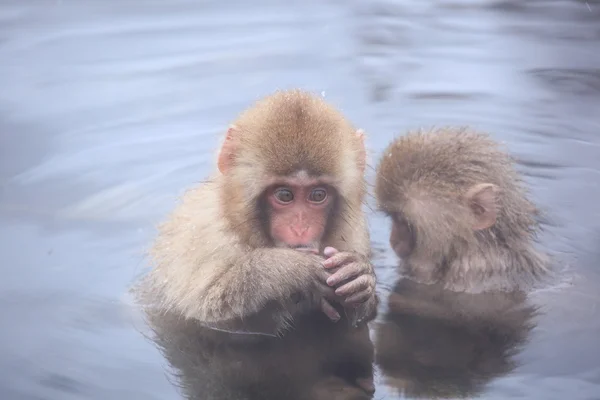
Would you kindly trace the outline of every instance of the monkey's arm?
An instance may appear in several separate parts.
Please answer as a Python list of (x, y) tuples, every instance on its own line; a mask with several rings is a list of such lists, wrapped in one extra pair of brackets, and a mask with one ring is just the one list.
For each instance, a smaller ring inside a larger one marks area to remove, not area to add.
[(252, 250), (231, 248), (228, 252), (220, 252), (219, 257), (212, 257), (192, 271), (182, 271), (182, 263), (163, 265), (153, 271), (150, 280), (151, 291), (161, 293), (161, 308), (177, 310), (186, 317), (195, 319), (209, 327), (228, 331), (251, 332), (275, 335), (289, 327), (290, 323), (297, 313), (319, 308), (323, 297), (333, 297), (333, 289), (324, 284), (329, 273), (323, 268), (321, 258), (289, 249), (277, 249), (265, 248)]
[(203, 320), (208, 325), (222, 329), (271, 334), (275, 334), (281, 330), (286, 328), (297, 313), (319, 308), (321, 297), (333, 297), (333, 290), (324, 283), (328, 274), (321, 264), (321, 258), (293, 250), (283, 249), (262, 249), (249, 251), (244, 257), (229, 265), (223, 273), (214, 277), (200, 298)]

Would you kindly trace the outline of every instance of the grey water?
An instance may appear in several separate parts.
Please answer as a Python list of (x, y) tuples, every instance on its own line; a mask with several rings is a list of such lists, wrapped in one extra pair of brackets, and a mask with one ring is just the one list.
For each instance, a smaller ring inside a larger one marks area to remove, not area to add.
[[(127, 291), (145, 267), (143, 254), (155, 233), (154, 229), (185, 189), (205, 178), (214, 163), (214, 151), (228, 123), (252, 101), (279, 88), (299, 87), (321, 93), (367, 132), (371, 166), (391, 139), (413, 128), (449, 125), (470, 125), (507, 144), (531, 188), (534, 199), (546, 213), (542, 244), (558, 256), (564, 269), (564, 283), (533, 294), (543, 311), (521, 352), (515, 355), (517, 367), (487, 383), (483, 399), (600, 399), (600, 2), (579, 0), (441, 0), (307, 1), (77, 0), (1, 0), (0, 13), (0, 399), (177, 399), (181, 397), (167, 372), (167, 363), (138, 329), (142, 323)], [(387, 244), (388, 222), (375, 212), (370, 215), (373, 244), (380, 254), (377, 268), (383, 299), (395, 284), (395, 259)], [(398, 399), (400, 395), (378, 371), (376, 399)]]

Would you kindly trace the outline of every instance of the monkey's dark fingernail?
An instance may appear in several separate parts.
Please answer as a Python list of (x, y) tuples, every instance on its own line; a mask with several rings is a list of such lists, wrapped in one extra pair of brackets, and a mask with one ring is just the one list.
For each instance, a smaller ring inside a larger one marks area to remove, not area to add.
[(334, 322), (337, 322), (341, 317), (339, 313), (333, 309), (326, 311), (327, 316)]

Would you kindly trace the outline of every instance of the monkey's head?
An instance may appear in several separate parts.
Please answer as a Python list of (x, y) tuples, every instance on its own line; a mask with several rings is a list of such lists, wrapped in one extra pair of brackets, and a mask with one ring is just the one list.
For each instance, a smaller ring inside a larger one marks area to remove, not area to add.
[(416, 263), (432, 265), (442, 265), (458, 255), (463, 255), (474, 249), (492, 245), (497, 247), (510, 246), (511, 242), (529, 239), (535, 228), (535, 207), (528, 201), (510, 157), (488, 136), (460, 128), (448, 128), (426, 133), (410, 133), (393, 141), (386, 149), (378, 166), (376, 181), (376, 195), (380, 209), (391, 217), (393, 222), (390, 243), (399, 257)]
[(343, 233), (342, 225), (352, 223), (360, 209), (365, 193), (364, 170), (366, 153), (362, 131), (355, 129), (340, 113), (321, 98), (299, 90), (278, 92), (259, 101), (239, 116), (228, 130), (218, 158), (218, 168), (221, 174), (221, 204), (230, 228), (246, 243), (254, 247), (287, 247), (319, 252), (331, 232)]

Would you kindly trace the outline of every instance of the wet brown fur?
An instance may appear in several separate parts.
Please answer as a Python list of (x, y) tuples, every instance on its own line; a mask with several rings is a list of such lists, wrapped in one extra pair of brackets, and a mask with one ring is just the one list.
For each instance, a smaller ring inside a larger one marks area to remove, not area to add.
[[(470, 129), (450, 127), (410, 133), (393, 141), (384, 152), (377, 169), (376, 194), (380, 209), (391, 215), (395, 214), (405, 217), (416, 236), (416, 247), (403, 261), (404, 272), (418, 281), (426, 283), (442, 282), (447, 289), (459, 291), (517, 290), (530, 288), (549, 272), (547, 257), (535, 249), (534, 240), (539, 228), (535, 218), (538, 212), (533, 203), (528, 199), (526, 190), (510, 156), (487, 135)], [(464, 195), (471, 186), (481, 183), (492, 183), (500, 190), (496, 194), (497, 220), (492, 227), (479, 231), (472, 229), (474, 216), (464, 200)]]

